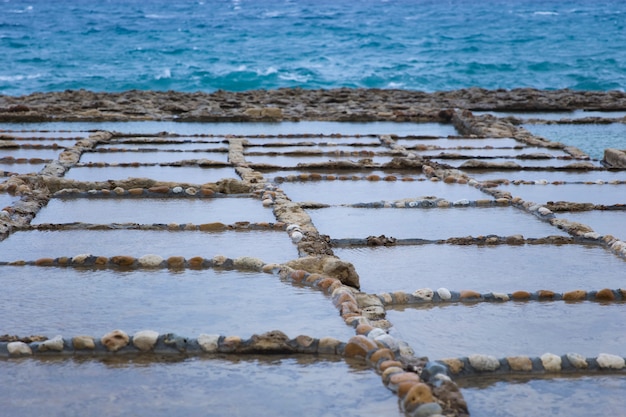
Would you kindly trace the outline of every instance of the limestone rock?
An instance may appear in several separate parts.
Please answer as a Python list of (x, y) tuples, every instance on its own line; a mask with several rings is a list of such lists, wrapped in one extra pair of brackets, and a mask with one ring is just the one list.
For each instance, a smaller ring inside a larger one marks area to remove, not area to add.
[(146, 352), (152, 350), (156, 344), (159, 336), (159, 332), (148, 330), (144, 330), (136, 333), (133, 337), (132, 341), (134, 346), (141, 351)]
[(7, 344), (7, 348), (10, 355), (20, 356), (23, 355), (32, 355), (32, 350), (30, 346), (23, 342), (17, 341), (15, 342), (11, 342)]
[(261, 271), (263, 267), (264, 263), (263, 261), (257, 258), (249, 257), (241, 257), (234, 259), (233, 263), (235, 268), (239, 270), (246, 271)]
[(507, 357), (507, 362), (508, 360), (509, 365), (513, 371), (521, 371), (528, 372), (532, 370), (532, 362), (530, 358), (526, 356), (517, 356), (513, 357)]
[(623, 369), (626, 365), (624, 358), (611, 354), (601, 353), (597, 358), (598, 365), (604, 369), (619, 369), (617, 370)]
[(164, 260), (161, 256), (153, 254), (148, 254), (141, 257), (137, 260), (138, 264), (140, 267), (149, 268), (156, 268), (161, 266), (164, 261)]
[(89, 336), (80, 335), (72, 338), (72, 344), (75, 350), (91, 350), (95, 349), (95, 341), (93, 337)]
[(588, 363), (585, 357), (579, 354), (575, 353), (568, 353), (566, 356), (569, 361), (572, 365), (573, 366), (578, 369), (584, 369), (588, 367)]
[(220, 335), (214, 334), (211, 335), (207, 334), (201, 334), (197, 339), (198, 343), (203, 351), (209, 353), (214, 353), (218, 351), (218, 344)]
[(289, 352), (293, 350), (289, 345), (289, 337), (284, 333), (278, 330), (274, 330), (260, 335), (255, 334), (251, 336), (250, 341), (249, 349), (255, 352)]
[(101, 342), (110, 352), (115, 352), (121, 349), (129, 344), (130, 339), (128, 335), (121, 330), (115, 330), (109, 333), (108, 333), (101, 338)]
[(53, 351), (62, 352), (64, 345), (64, 341), (62, 336), (58, 335), (50, 339), (43, 342), (38, 346), (38, 350), (43, 352), (44, 351)]
[(495, 356), (475, 354), (468, 357), (470, 364), (475, 370), (480, 371), (493, 371), (497, 370), (500, 366), (499, 360)]
[(425, 383), (418, 383), (413, 386), (408, 392), (405, 398), (403, 403), (405, 410), (409, 413), (413, 411), (419, 406), (423, 404), (430, 403), (435, 401), (431, 388)]
[(545, 370), (549, 372), (560, 372), (562, 367), (562, 361), (561, 357), (554, 354), (548, 353), (544, 353), (540, 358), (542, 363)]

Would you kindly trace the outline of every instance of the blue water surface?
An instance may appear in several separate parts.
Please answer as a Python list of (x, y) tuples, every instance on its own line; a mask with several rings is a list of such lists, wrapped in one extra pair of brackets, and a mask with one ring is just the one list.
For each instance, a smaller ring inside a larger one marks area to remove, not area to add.
[(133, 89), (195, 91), (270, 89), (285, 87), (320, 88), (351, 87), (415, 89), (431, 92), (476, 86), (490, 89), (528, 87), (544, 89), (623, 90), (626, 83), (626, 1), (495, 0), (477, 1), (453, 0), (365, 0), (359, 1), (301, 0), (149, 0), (113, 0), (91, 1), (69, 0), (0, 0), (0, 94), (16, 95), (81, 88), (109, 92)]

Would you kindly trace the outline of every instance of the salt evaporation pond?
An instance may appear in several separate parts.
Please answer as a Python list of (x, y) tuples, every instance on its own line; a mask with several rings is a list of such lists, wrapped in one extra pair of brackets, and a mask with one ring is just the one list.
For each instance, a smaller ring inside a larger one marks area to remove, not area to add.
[(522, 147), (526, 145), (522, 142), (518, 141), (513, 138), (464, 138), (460, 137), (448, 138), (433, 138), (426, 139), (410, 138), (399, 138), (395, 140), (396, 143), (408, 149), (419, 148), (425, 146), (434, 146), (445, 149), (451, 149), (463, 147), (474, 148), (484, 148), (488, 147), (499, 148), (505, 148)]
[(570, 155), (558, 149), (536, 148), (525, 147), (523, 148), (516, 148), (512, 149), (508, 148), (484, 148), (462, 149), (436, 149), (421, 151), (416, 151), (419, 155), (424, 156), (436, 157), (442, 154), (450, 154), (466, 156), (478, 156), (494, 158), (497, 157), (506, 158), (504, 157), (514, 158), (517, 156), (532, 154), (543, 154), (550, 155), (553, 157), (566, 157)]
[(606, 171), (584, 170), (569, 170), (565, 171), (553, 170), (504, 171), (492, 170), (462, 169), (468, 176), (479, 181), (486, 181), (498, 179), (505, 179), (508, 181), (520, 180), (529, 181), (546, 181), (550, 182), (554, 181), (577, 182), (600, 181), (606, 182), (613, 181), (626, 181), (626, 172), (622, 171)]
[(24, 163), (6, 164), (8, 163), (0, 163), (0, 171), (4, 171), (19, 174), (36, 173), (45, 167), (45, 164), (41, 163), (34, 164)]
[(0, 148), (0, 158), (11, 157), (16, 158), (14, 159), (23, 158), (32, 159), (37, 158), (46, 160), (57, 159), (59, 155), (64, 149), (50, 149), (14, 148)]
[(172, 256), (182, 256), (188, 259), (199, 256), (210, 259), (217, 255), (223, 255), (232, 258), (251, 256), (261, 259), (268, 263), (285, 262), (298, 257), (297, 249), (284, 231), (236, 231), (214, 232), (192, 231), (117, 230), (72, 230), (50, 231), (25, 231), (15, 233), (0, 243), (0, 260), (9, 262), (18, 260), (33, 261), (40, 258), (72, 257), (84, 253), (109, 257), (123, 255), (138, 257), (149, 254), (155, 254), (165, 258)]
[[(0, 135), (3, 135), (22, 139), (27, 141), (34, 139), (37, 141), (40, 139), (63, 139), (65, 140), (87, 138), (92, 132), (78, 131), (74, 130), (70, 131), (65, 131), (53, 130), (51, 131), (31, 129), (25, 130), (18, 130), (19, 127), (32, 126), (34, 124), (18, 124), (12, 123), (8, 124), (1, 124)], [(61, 124), (67, 126), (72, 124), (67, 123), (55, 123), (56, 127)]]
[(601, 111), (579, 110), (575, 110), (573, 111), (541, 112), (510, 112), (488, 111), (473, 111), (473, 115), (479, 115), (490, 114), (494, 116), (502, 118), (507, 117), (514, 117), (520, 119), (538, 119), (545, 120), (578, 119), (594, 117), (605, 118), (622, 118), (626, 116), (626, 111)]
[(228, 162), (228, 152), (173, 152), (160, 151), (156, 152), (87, 152), (82, 154), (79, 163), (128, 163), (137, 162), (141, 164), (164, 163), (169, 163), (186, 160), (195, 160), (204, 159), (226, 163)]
[(590, 227), (596, 232), (602, 235), (612, 235), (626, 242), (626, 210), (595, 211), (571, 212), (556, 213), (558, 217), (567, 219), (571, 221), (582, 223)]
[(54, 223), (68, 223), (79, 222), (100, 224), (133, 222), (142, 224), (165, 223), (189, 223), (198, 224), (218, 222), (229, 224), (242, 221), (257, 222), (274, 222), (275, 218), (270, 208), (263, 207), (260, 201), (252, 198), (238, 197), (221, 197), (217, 198), (154, 198), (150, 199), (130, 198), (121, 199), (111, 198), (81, 198), (65, 199), (57, 198), (50, 200), (47, 206), (40, 211), (33, 220), (31, 224)]
[(196, 337), (202, 333), (240, 336), (244, 338), (277, 329), (282, 331), (292, 338), (302, 334), (318, 338), (328, 336), (347, 341), (353, 334), (353, 329), (337, 318), (337, 311), (328, 298), (320, 292), (307, 288), (301, 288), (284, 283), (276, 275), (254, 272), (226, 271), (209, 269), (176, 271), (162, 270), (144, 271), (140, 270), (128, 271), (23, 267), (6, 267), (2, 277), (7, 289), (0, 294), (0, 309), (3, 319), (0, 332), (15, 334), (46, 334), (49, 338), (59, 334), (70, 337), (81, 334), (99, 337), (117, 327), (130, 334), (147, 329), (162, 333), (174, 332), (184, 337)]
[(381, 170), (377, 169), (357, 170), (336, 169), (328, 168), (319, 168), (311, 169), (302, 168), (298, 169), (278, 169), (260, 170), (268, 180), (283, 183), (286, 179), (286, 177), (291, 175), (298, 176), (304, 175), (311, 180), (309, 176), (313, 174), (324, 176), (332, 175), (337, 180), (344, 176), (351, 178), (356, 177), (365, 181), (368, 176), (378, 175), (381, 179), (388, 176), (395, 176), (400, 182), (404, 179), (417, 180), (423, 181), (427, 178), (420, 172), (410, 172), (391, 170)]
[(360, 123), (354, 122), (330, 122), (310, 121), (290, 122), (228, 123), (224, 122), (214, 123), (205, 123), (158, 121), (134, 121), (132, 122), (55, 122), (33, 123), (0, 123), (0, 130), (6, 130), (17, 131), (21, 129), (26, 129), (30, 131), (55, 130), (92, 131), (98, 130), (139, 134), (157, 134), (163, 132), (175, 132), (180, 135), (256, 135), (260, 133), (270, 136), (281, 135), (314, 134), (330, 135), (339, 133), (343, 135), (377, 135), (381, 134), (412, 135), (445, 136), (458, 134), (452, 124), (435, 123), (367, 122)]
[(327, 208), (307, 210), (314, 224), (320, 233), (329, 235), (332, 239), (361, 238), (383, 235), (400, 239), (426, 239), (433, 240), (453, 237), (497, 235), (506, 236), (521, 234), (527, 237), (544, 237), (550, 235), (565, 235), (565, 233), (527, 213), (513, 207), (475, 207), (439, 209), (399, 208), (379, 208), (331, 207)]
[(110, 166), (101, 168), (91, 167), (73, 167), (66, 173), (65, 178), (81, 181), (96, 181), (119, 180), (130, 178), (149, 178), (158, 181), (175, 182), (193, 184), (203, 184), (209, 182), (216, 182), (224, 178), (231, 178), (240, 179), (234, 169), (229, 167), (222, 168), (212, 167), (182, 166), (184, 167), (159, 166), (120, 167)]
[(316, 156), (306, 155), (281, 156), (262, 155), (246, 155), (245, 158), (248, 163), (253, 164), (267, 164), (275, 166), (288, 167), (296, 167), (302, 164), (317, 164), (338, 161), (352, 161), (356, 162), (364, 158), (370, 159), (375, 164), (382, 164), (390, 162), (392, 158), (391, 156), (372, 156), (344, 155), (322, 155)]
[(607, 205), (620, 204), (626, 204), (626, 194), (624, 185), (614, 184), (562, 184), (528, 185), (522, 184), (520, 185), (504, 185), (498, 186), (498, 189), (510, 192), (513, 197), (520, 197), (526, 201), (531, 201), (537, 203), (545, 203), (549, 201), (562, 201), (582, 203), (590, 203)]
[(508, 302), (504, 303), (481, 303), (461, 305), (439, 304), (423, 307), (415, 306), (387, 309), (387, 319), (393, 323), (398, 336), (410, 344), (418, 355), (426, 355), (432, 360), (481, 354), (492, 355), (498, 358), (520, 355), (538, 357), (548, 352), (560, 355), (572, 352), (588, 357), (595, 357), (601, 353), (620, 354), (626, 341), (623, 324), (626, 319), (626, 310), (622, 303), (603, 304), (592, 302), (569, 303), (563, 302)]
[[(192, 143), (189, 138), (183, 139), (176, 137), (170, 137), (167, 139), (176, 143), (167, 143), (153, 142), (146, 138), (148, 141), (144, 143), (137, 141), (136, 137), (125, 141), (113, 139), (105, 145), (99, 145), (94, 149), (114, 149), (124, 151), (195, 151), (199, 150), (206, 151), (215, 151), (219, 150), (228, 151), (228, 143), (223, 143), (223, 141), (215, 142), (204, 142), (203, 139), (196, 138)], [(182, 141), (175, 142), (180, 139)]]
[(522, 377), (495, 378), (485, 377), (473, 379), (458, 379), (457, 382), (468, 405), (471, 417), (517, 417), (526, 415), (560, 417), (617, 416), (623, 414), (623, 394), (626, 390), (626, 377), (617, 375), (598, 376), (543, 378), (530, 379)]
[[(491, 246), (435, 245), (427, 245), (350, 248), (335, 248), (334, 253), (342, 259), (353, 263), (359, 275), (362, 290), (369, 293), (379, 293), (401, 290), (411, 293), (420, 288), (436, 289), (442, 287), (457, 291), (469, 289), (483, 293), (492, 292), (513, 292), (519, 290), (532, 292), (544, 289), (562, 292), (576, 289), (597, 290), (607, 287), (619, 288), (624, 286), (624, 273), (626, 262), (599, 246), (571, 244), (563, 245), (497, 245)], [(395, 266), (390, 271), (389, 265)]]
[(296, 355), (286, 357), (246, 355), (165, 359), (154, 358), (56, 359), (44, 359), (24, 361), (0, 361), (0, 371), (5, 377), (0, 384), (5, 399), (2, 410), (9, 415), (69, 415), (94, 416), (131, 414), (138, 417), (168, 417), (173, 415), (229, 417), (249, 414), (291, 417), (308, 415), (319, 416), (341, 415), (355, 417), (404, 416), (399, 410), (396, 395), (381, 386), (380, 377), (360, 363), (333, 358)]
[(0, 209), (4, 208), (4, 207), (12, 205), (14, 202), (20, 199), (20, 197), (5, 193), (0, 193)]
[(620, 123), (612, 123), (610, 124), (556, 124), (544, 125), (526, 124), (522, 126), (535, 135), (543, 137), (552, 141), (560, 142), (570, 146), (574, 146), (580, 149), (591, 157), (600, 160), (604, 157), (604, 149), (609, 148), (622, 149), (626, 149), (626, 124)]
[(432, 196), (453, 201), (464, 199), (472, 200), (485, 199), (491, 199), (490, 196), (466, 184), (447, 184), (443, 182), (423, 181), (346, 181), (337, 180), (333, 181), (299, 182), (287, 182), (279, 185), (292, 201), (302, 202), (309, 201), (331, 205), (346, 204), (366, 203)]
[[(509, 158), (476, 158), (477, 161), (493, 164), (515, 163), (521, 168), (541, 168), (548, 167), (563, 168), (580, 161), (572, 160), (551, 158), (553, 159), (520, 159), (513, 157)], [(472, 158), (461, 159), (431, 158), (431, 160), (440, 164), (446, 164), (452, 167), (463, 169), (463, 165), (468, 161), (472, 160)], [(601, 169), (601, 165), (599, 162), (595, 162), (586, 161)]]

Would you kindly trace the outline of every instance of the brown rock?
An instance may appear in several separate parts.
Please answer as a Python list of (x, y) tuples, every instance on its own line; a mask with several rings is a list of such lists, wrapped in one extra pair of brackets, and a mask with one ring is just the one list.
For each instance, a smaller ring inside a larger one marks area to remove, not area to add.
[(406, 411), (410, 412), (414, 410), (420, 405), (426, 403), (435, 402), (431, 388), (427, 384), (423, 383), (417, 383), (407, 392), (406, 396), (403, 401), (404, 407)]
[(373, 365), (375, 365), (382, 361), (391, 361), (395, 360), (395, 356), (391, 350), (386, 348), (382, 348), (384, 349), (379, 349), (370, 355), (369, 360)]
[(143, 188), (132, 188), (128, 190), (128, 192), (129, 194), (137, 196), (138, 195), (142, 195), (144, 190)]
[(35, 261), (35, 265), (40, 266), (49, 266), (54, 265), (55, 259), (51, 258), (40, 258)]
[(167, 186), (155, 186), (150, 188), (147, 190), (154, 193), (167, 194), (170, 190), (171, 189)]
[(181, 256), (172, 256), (167, 259), (167, 263), (169, 268), (172, 268), (181, 269), (185, 267), (185, 258)]
[(464, 362), (459, 359), (455, 358), (450, 358), (448, 359), (444, 359), (440, 361), (444, 363), (448, 366), (448, 367), (451, 373), (456, 374), (460, 373), (464, 368)]
[(226, 225), (222, 223), (218, 222), (213, 222), (215, 223), (208, 223), (199, 225), (199, 230), (204, 231), (221, 231), (226, 229)]
[(460, 292), (460, 300), (465, 301), (478, 300), (482, 298), (481, 294), (475, 291), (469, 290), (464, 290)]
[(392, 367), (397, 368), (403, 369), (403, 364), (400, 362), (396, 360), (385, 360), (381, 362), (380, 362), (378, 366), (378, 370), (382, 373), (384, 373), (387, 369)]
[(532, 362), (530, 358), (525, 356), (517, 356), (513, 357), (507, 357), (507, 362), (508, 360), (509, 365), (513, 371), (521, 371), (528, 372), (532, 370)]
[(570, 291), (563, 294), (563, 300), (572, 302), (575, 301), (581, 301), (585, 300), (587, 296), (587, 292), (583, 290), (572, 290), (574, 291)]
[(420, 378), (416, 373), (410, 372), (403, 372), (397, 373), (392, 375), (389, 379), (388, 384), (388, 388), (392, 390), (397, 392), (398, 386), (400, 383), (407, 382), (420, 382)]
[(512, 299), (518, 301), (531, 299), (531, 295), (529, 292), (525, 291), (516, 291), (512, 293)]
[(93, 337), (89, 336), (84, 336), (80, 335), (82, 336), (77, 336), (73, 338), (72, 339), (72, 344), (75, 350), (91, 350), (95, 349), (95, 341)]
[(124, 332), (120, 330), (115, 330), (101, 337), (101, 342), (109, 351), (114, 352), (118, 351), (129, 344), (130, 339), (128, 335)]
[(596, 293), (595, 298), (596, 301), (614, 301), (615, 299), (615, 295), (611, 289), (606, 288), (601, 290), (600, 290)]
[(546, 299), (554, 299), (555, 295), (556, 295), (555, 292), (554, 292), (550, 290), (541, 290), (537, 292), (539, 300)]
[(355, 357), (366, 358), (368, 353), (369, 352), (377, 348), (377, 345), (373, 341), (362, 335), (358, 335), (351, 338), (348, 342), (345, 348), (345, 357)]
[(277, 330), (275, 330), (259, 335), (253, 335), (250, 339), (250, 350), (256, 352), (290, 352), (294, 350), (288, 344), (289, 340), (288, 336), (282, 332)]
[(203, 267), (204, 263), (204, 259), (205, 258), (197, 256), (199, 257), (194, 257), (188, 260), (188, 263), (190, 268), (199, 269)]
[(135, 258), (130, 256), (115, 256), (111, 258), (110, 259), (111, 263), (121, 267), (128, 267), (132, 266), (135, 261)]

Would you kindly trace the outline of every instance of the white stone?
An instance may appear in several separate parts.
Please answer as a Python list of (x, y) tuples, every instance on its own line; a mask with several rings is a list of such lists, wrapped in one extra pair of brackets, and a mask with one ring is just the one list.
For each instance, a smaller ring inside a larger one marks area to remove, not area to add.
[(159, 267), (163, 262), (164, 260), (161, 256), (154, 254), (148, 254), (141, 257), (137, 260), (139, 266), (149, 268)]
[(415, 353), (413, 349), (405, 342), (400, 340), (399, 345), (399, 352), (402, 357), (410, 358), (414, 357)]
[(296, 243), (300, 242), (303, 238), (303, 234), (299, 231), (294, 231), (293, 233), (292, 231), (291, 238), (292, 242)]
[(395, 338), (390, 335), (385, 333), (385, 334), (379, 336), (374, 339), (376, 342), (380, 342), (387, 346), (387, 347), (393, 351), (394, 351), (398, 350), (399, 346), (398, 342)]
[(264, 263), (262, 260), (257, 258), (243, 256), (245, 257), (240, 257), (233, 260), (233, 264), (235, 268), (241, 270), (256, 271), (260, 271), (263, 269)]
[(442, 288), (444, 287), (437, 289), (437, 292), (439, 296), (442, 300), (447, 300), (451, 299), (452, 296), (450, 291), (446, 288)]
[(508, 294), (504, 293), (492, 293), (495, 299), (502, 301), (509, 301), (510, 298)]
[(39, 344), (38, 350), (41, 351), (57, 351), (59, 352), (63, 350), (64, 342), (62, 336), (58, 335), (50, 339), (45, 341)]
[(568, 353), (566, 356), (570, 363), (576, 368), (581, 369), (589, 367), (587, 361), (585, 357), (579, 354), (575, 353)]
[(548, 181), (544, 179), (539, 179), (541, 180), (537, 180), (536, 179), (535, 184), (540, 185), (544, 185), (548, 184)]
[(623, 369), (626, 365), (624, 358), (616, 355), (601, 353), (597, 358), (598, 365), (602, 368), (607, 369)]
[(422, 288), (424, 289), (419, 289), (415, 291), (412, 295), (417, 298), (422, 299), (420, 300), (430, 301), (433, 299), (434, 293), (432, 289), (428, 288)]
[(546, 216), (554, 213), (546, 207), (541, 207), (538, 209), (538, 213), (542, 215), (542, 216)]
[(462, 200), (458, 200), (453, 203), (456, 206), (469, 206), (470, 202), (469, 200), (465, 199), (460, 199)]
[(542, 363), (545, 370), (549, 372), (560, 372), (562, 367), (562, 361), (560, 356), (550, 353), (544, 353), (540, 358)]
[(32, 351), (29, 345), (23, 342), (22, 342), (16, 341), (18, 342), (11, 342), (7, 344), (7, 348), (10, 355), (32, 355)]
[(583, 237), (587, 239), (598, 240), (603, 236), (596, 232), (588, 232), (584, 234)]
[(192, 187), (189, 187), (185, 189), (185, 193), (188, 195), (189, 195), (193, 196), (197, 194), (197, 192), (196, 188)]
[(383, 329), (377, 328), (373, 329), (367, 334), (367, 337), (373, 340), (374, 340), (378, 337), (386, 334), (386, 333)]
[(471, 366), (475, 369), (479, 371), (495, 371), (500, 367), (500, 363), (498, 359), (494, 356), (488, 355), (475, 354), (468, 357)]
[(300, 226), (297, 224), (291, 224), (287, 226), (286, 231), (289, 232), (293, 231), (294, 230), (300, 230)]
[(477, 180), (473, 179), (472, 179), (468, 181), (468, 185), (476, 187), (479, 184)]
[(184, 191), (182, 187), (181, 186), (177, 186), (173, 188), (172, 187), (172, 192), (176, 194), (179, 194), (183, 192)]
[(264, 207), (268, 207), (272, 205), (273, 205), (273, 200), (269, 198), (262, 200), (262, 204)]
[(132, 341), (134, 346), (141, 351), (149, 351), (153, 349), (156, 343), (159, 336), (158, 332), (150, 330), (144, 330), (136, 333), (133, 337)]
[(81, 264), (85, 262), (86, 260), (87, 259), (93, 255), (90, 254), (81, 254), (74, 256), (72, 259), (72, 263)]
[(197, 338), (198, 343), (204, 352), (211, 353), (217, 352), (218, 348), (218, 342), (221, 335), (214, 334), (208, 335), (210, 334), (202, 334)]

